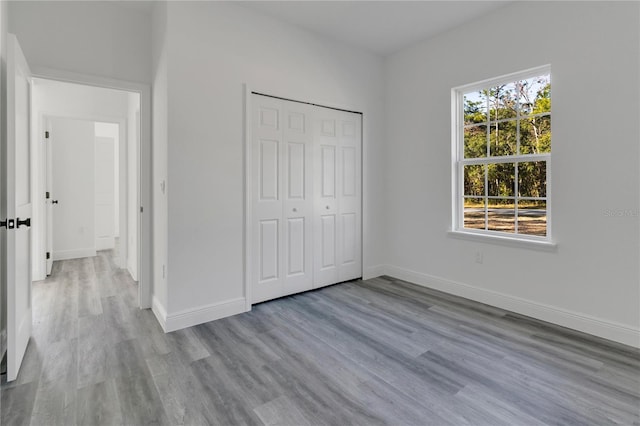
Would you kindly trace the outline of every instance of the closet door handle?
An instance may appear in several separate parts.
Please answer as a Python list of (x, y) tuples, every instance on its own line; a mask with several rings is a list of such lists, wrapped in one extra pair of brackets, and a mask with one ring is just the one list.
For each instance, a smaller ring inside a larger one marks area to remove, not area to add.
[(292, 210), (293, 212), (297, 212), (297, 208), (293, 208)]
[(328, 206), (327, 204), (326, 209), (329, 210), (330, 208), (329, 204)]

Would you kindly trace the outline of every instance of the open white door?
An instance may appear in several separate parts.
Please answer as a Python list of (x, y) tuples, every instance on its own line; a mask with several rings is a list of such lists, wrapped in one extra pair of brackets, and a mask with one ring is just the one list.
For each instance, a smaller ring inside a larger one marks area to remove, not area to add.
[(14, 35), (9, 35), (7, 45), (7, 120), (6, 209), (8, 224), (5, 234), (7, 251), (6, 275), (7, 279), (7, 381), (12, 381), (16, 379), (32, 331), (31, 280), (31, 237), (30, 222), (32, 210), (30, 140), (31, 78), (27, 62)]

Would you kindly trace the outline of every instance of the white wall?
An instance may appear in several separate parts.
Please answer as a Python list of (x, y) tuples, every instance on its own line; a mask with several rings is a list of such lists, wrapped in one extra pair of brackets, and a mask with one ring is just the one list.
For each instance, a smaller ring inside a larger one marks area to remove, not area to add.
[[(163, 150), (161, 134), (168, 129), (168, 297), (165, 305), (169, 318), (179, 313), (187, 315), (200, 307), (214, 316), (216, 312), (234, 313), (230, 306), (243, 298), (243, 186), (244, 102), (243, 83), (249, 83), (254, 90), (334, 106), (342, 106), (364, 112), (364, 263), (366, 269), (378, 265), (382, 259), (379, 250), (383, 242), (378, 231), (382, 224), (382, 197), (379, 190), (383, 182), (382, 131), (382, 63), (378, 57), (335, 43), (236, 5), (212, 2), (169, 2), (166, 21), (167, 30), (163, 44), (162, 32), (154, 37), (155, 46), (156, 94), (163, 96), (166, 77), (168, 97), (166, 102), (154, 98), (155, 153)], [(159, 165), (154, 185), (158, 188), (162, 173)]]
[(9, 31), (16, 35), (29, 62), (32, 69), (42, 67), (138, 82), (150, 83), (151, 49), (150, 13), (144, 9), (126, 8), (108, 1), (9, 1), (10, 25)]
[[(630, 344), (639, 344), (640, 317), (639, 300), (639, 143), (639, 4), (630, 2), (521, 2), (504, 7), (485, 17), (393, 55), (386, 61), (387, 165), (386, 203), (388, 210), (386, 249), (387, 273)], [(545, 64), (552, 64), (553, 144), (553, 236), (558, 245), (556, 252), (547, 252), (453, 239), (446, 235), (451, 225), (451, 175), (450, 88)], [(475, 251), (484, 252), (484, 264), (475, 264)], [(614, 218), (606, 212), (628, 211), (632, 213)]]
[(168, 199), (164, 190), (167, 174), (168, 120), (168, 40), (168, 25), (167, 6), (166, 2), (155, 3), (153, 12), (152, 41), (153, 80), (152, 93), (152, 131), (153, 139), (152, 162), (152, 175), (151, 184), (153, 208), (153, 238), (152, 242), (153, 252), (152, 270), (153, 284), (153, 310), (160, 319), (166, 317), (166, 308), (168, 297), (167, 281), (165, 271), (167, 262), (168, 212)]
[(93, 121), (60, 118), (53, 118), (51, 122), (53, 150), (52, 160), (53, 168), (53, 185), (52, 197), (59, 202), (53, 209), (53, 251), (52, 256), (54, 260), (70, 259), (91, 256), (95, 256), (95, 200), (94, 191), (95, 173), (94, 169), (95, 137), (95, 130)]

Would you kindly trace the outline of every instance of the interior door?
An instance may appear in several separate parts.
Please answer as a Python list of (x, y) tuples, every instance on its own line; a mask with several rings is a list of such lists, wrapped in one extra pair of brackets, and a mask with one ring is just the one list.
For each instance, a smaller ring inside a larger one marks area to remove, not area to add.
[(341, 256), (338, 241), (338, 191), (340, 186), (338, 169), (340, 152), (339, 147), (339, 126), (340, 112), (329, 108), (316, 108), (314, 116), (314, 238), (314, 268), (313, 287), (319, 287), (339, 282), (338, 277), (338, 261)]
[(338, 259), (338, 282), (359, 278), (362, 276), (362, 238), (361, 213), (362, 209), (361, 178), (362, 174), (361, 169), (362, 165), (361, 156), (361, 127), (362, 115), (355, 113), (341, 112), (338, 122), (339, 155), (338, 180), (339, 184), (338, 193), (338, 243), (340, 255)]
[(116, 162), (114, 146), (116, 142), (114, 138), (104, 137), (95, 137), (95, 232), (96, 240), (95, 242), (96, 250), (102, 250), (113, 249), (115, 246), (115, 233), (116, 229), (115, 220), (115, 210), (115, 168)]
[(281, 175), (284, 184), (283, 199), (283, 294), (292, 294), (312, 289), (313, 265), (313, 185), (312, 181), (313, 165), (312, 161), (313, 143), (313, 136), (311, 128), (311, 118), (313, 111), (311, 106), (297, 102), (283, 101), (283, 156), (284, 160)]
[(30, 220), (32, 211), (30, 137), (31, 83), (31, 78), (28, 65), (15, 36), (9, 35), (7, 43), (7, 141), (6, 218), (15, 219), (15, 228), (4, 231), (6, 239), (7, 255), (7, 381), (16, 380), (32, 329), (31, 280), (31, 243)]
[(252, 206), (253, 210), (252, 221), (253, 232), (252, 251), (252, 284), (252, 304), (278, 297), (283, 296), (282, 271), (281, 265), (282, 255), (282, 213), (283, 209), (282, 194), (283, 187), (281, 178), (283, 127), (282, 101), (257, 95), (252, 98), (253, 111), (252, 118)]
[(311, 289), (313, 272), (312, 254), (313, 210), (312, 162), (313, 138), (311, 127), (311, 109), (310, 105), (253, 95), (252, 149), (253, 238), (252, 247), (253, 270), (252, 283), (252, 304), (278, 297)]
[(53, 155), (52, 151), (51, 130), (50, 120), (46, 117), (44, 120), (45, 135), (44, 144), (45, 142), (46, 166), (46, 195), (45, 204), (46, 226), (46, 249), (47, 253), (46, 260), (46, 275), (50, 275), (52, 271), (53, 259), (53, 213), (54, 215), (53, 206), (59, 202), (52, 198), (53, 184)]

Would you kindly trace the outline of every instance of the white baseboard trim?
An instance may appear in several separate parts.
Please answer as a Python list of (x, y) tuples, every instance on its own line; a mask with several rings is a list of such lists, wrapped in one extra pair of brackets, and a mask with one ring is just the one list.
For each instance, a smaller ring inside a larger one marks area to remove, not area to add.
[(485, 289), (478, 287), (386, 264), (383, 269), (385, 273), (380, 275), (387, 275), (422, 286), (469, 299), (538, 319), (631, 346), (640, 348), (640, 329), (623, 324), (560, 308)]
[(54, 251), (52, 256), (54, 261), (90, 257), (96, 257), (96, 248), (87, 248), (85, 249), (78, 249), (59, 251)]
[(96, 240), (96, 250), (109, 250), (115, 248), (115, 237), (97, 237)]
[(166, 325), (166, 317), (167, 317), (165, 308), (154, 295), (152, 298), (152, 306), (151, 308), (162, 329), (165, 333), (167, 332)]
[(365, 267), (363, 271), (363, 279), (369, 279), (378, 277), (385, 274), (385, 265), (380, 264), (382, 265), (377, 265)]
[(165, 332), (170, 332), (200, 324), (230, 316), (248, 311), (247, 310), (244, 296), (243, 297), (208, 305), (205, 305), (197, 308), (184, 310), (169, 314), (164, 315), (165, 320), (163, 328)]

